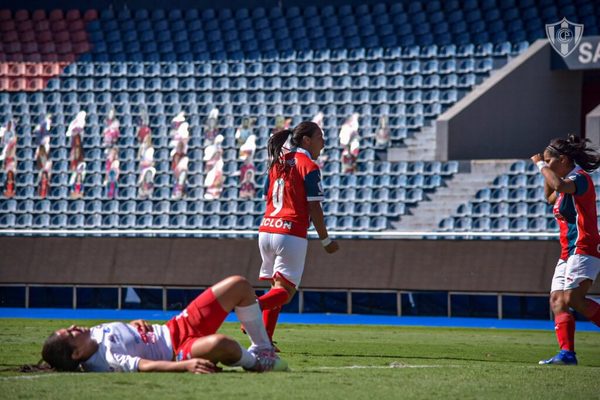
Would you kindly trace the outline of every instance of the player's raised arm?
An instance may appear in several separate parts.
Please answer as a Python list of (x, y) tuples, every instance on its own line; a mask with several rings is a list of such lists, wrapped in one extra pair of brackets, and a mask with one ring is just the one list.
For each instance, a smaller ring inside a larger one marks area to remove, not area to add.
[(575, 183), (570, 179), (559, 177), (556, 173), (549, 165), (563, 162), (562, 158), (551, 157), (549, 152), (547, 150), (543, 155), (538, 153), (532, 156), (531, 159), (536, 165), (544, 177), (545, 181), (544, 189), (546, 197), (549, 203), (554, 204), (556, 197), (555, 192), (573, 194), (576, 190)]

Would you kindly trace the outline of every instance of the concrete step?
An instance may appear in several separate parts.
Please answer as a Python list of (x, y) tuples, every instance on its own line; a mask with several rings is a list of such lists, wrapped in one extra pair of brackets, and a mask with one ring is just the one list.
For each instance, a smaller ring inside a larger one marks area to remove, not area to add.
[(418, 203), (416, 207), (411, 208), (411, 214), (402, 216), (399, 222), (394, 224), (394, 229), (405, 231), (437, 231), (440, 221), (454, 214), (460, 205), (467, 202), (473, 198), (478, 190), (489, 186), (495, 177), (508, 171), (510, 166), (516, 160), (477, 160), (466, 164), (462, 164), (461, 171), (445, 182), (447, 186), (441, 187), (434, 192), (428, 194), (429, 200)]

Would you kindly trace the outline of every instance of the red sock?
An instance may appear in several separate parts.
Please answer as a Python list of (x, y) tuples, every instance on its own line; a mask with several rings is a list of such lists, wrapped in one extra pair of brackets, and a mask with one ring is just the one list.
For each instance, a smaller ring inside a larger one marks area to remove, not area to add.
[(589, 298), (586, 298), (586, 311), (584, 315), (588, 320), (592, 322), (596, 325), (600, 327), (600, 304)]
[(273, 288), (263, 295), (258, 298), (259, 304), (262, 310), (267, 310), (283, 306), (287, 302), (288, 298), (288, 292), (283, 288), (277, 287)]
[(567, 312), (562, 312), (562, 313), (555, 315), (555, 329), (558, 342), (560, 349), (563, 350), (574, 351), (575, 320), (572, 314)]
[(272, 341), (272, 339), (277, 322), (279, 314), (282, 308), (278, 306), (274, 308), (265, 310), (263, 312), (263, 322), (270, 340)]

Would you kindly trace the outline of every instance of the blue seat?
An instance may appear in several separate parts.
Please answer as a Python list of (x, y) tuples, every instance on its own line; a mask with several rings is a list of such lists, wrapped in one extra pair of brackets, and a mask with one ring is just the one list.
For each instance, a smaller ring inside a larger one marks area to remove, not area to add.
[(77, 229), (79, 228), (83, 228), (85, 224), (84, 219), (84, 215), (80, 214), (75, 214), (77, 215), (70, 215), (67, 220), (67, 225), (69, 228), (73, 228)]
[(50, 222), (50, 227), (53, 228), (59, 229), (63, 229), (67, 228), (67, 215), (63, 214), (58, 214), (60, 215), (55, 215), (51, 217)]
[(104, 215), (102, 218), (101, 223), (101, 227), (104, 229), (110, 229), (119, 228), (119, 215), (115, 214), (110, 214), (112, 215)]
[(528, 227), (528, 222), (527, 218), (521, 217), (516, 217), (518, 218), (511, 219), (509, 229), (512, 231), (522, 232), (523, 231), (527, 231)]

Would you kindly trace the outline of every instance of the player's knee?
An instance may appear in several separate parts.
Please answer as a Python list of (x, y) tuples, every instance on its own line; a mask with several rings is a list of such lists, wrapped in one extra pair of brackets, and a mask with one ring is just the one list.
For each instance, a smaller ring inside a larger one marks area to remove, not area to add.
[(564, 296), (562, 292), (560, 293), (553, 293), (550, 297), (549, 302), (551, 309), (555, 314), (561, 311), (565, 308), (566, 308), (566, 304)]
[(248, 280), (244, 277), (239, 275), (234, 275), (228, 278), (227, 279), (229, 284), (237, 289), (244, 290), (252, 290), (252, 286)]
[(572, 292), (566, 292), (565, 295), (565, 304), (572, 308), (579, 311), (583, 302), (583, 298), (577, 294)]
[(211, 336), (211, 343), (212, 353), (217, 355), (218, 361), (229, 362), (234, 362), (239, 355), (239, 345), (236, 341), (229, 337), (225, 335), (221, 334), (215, 334)]
[(288, 296), (286, 301), (285, 304), (289, 304), (292, 300), (296, 292), (296, 290), (294, 289), (286, 289), (288, 293)]

